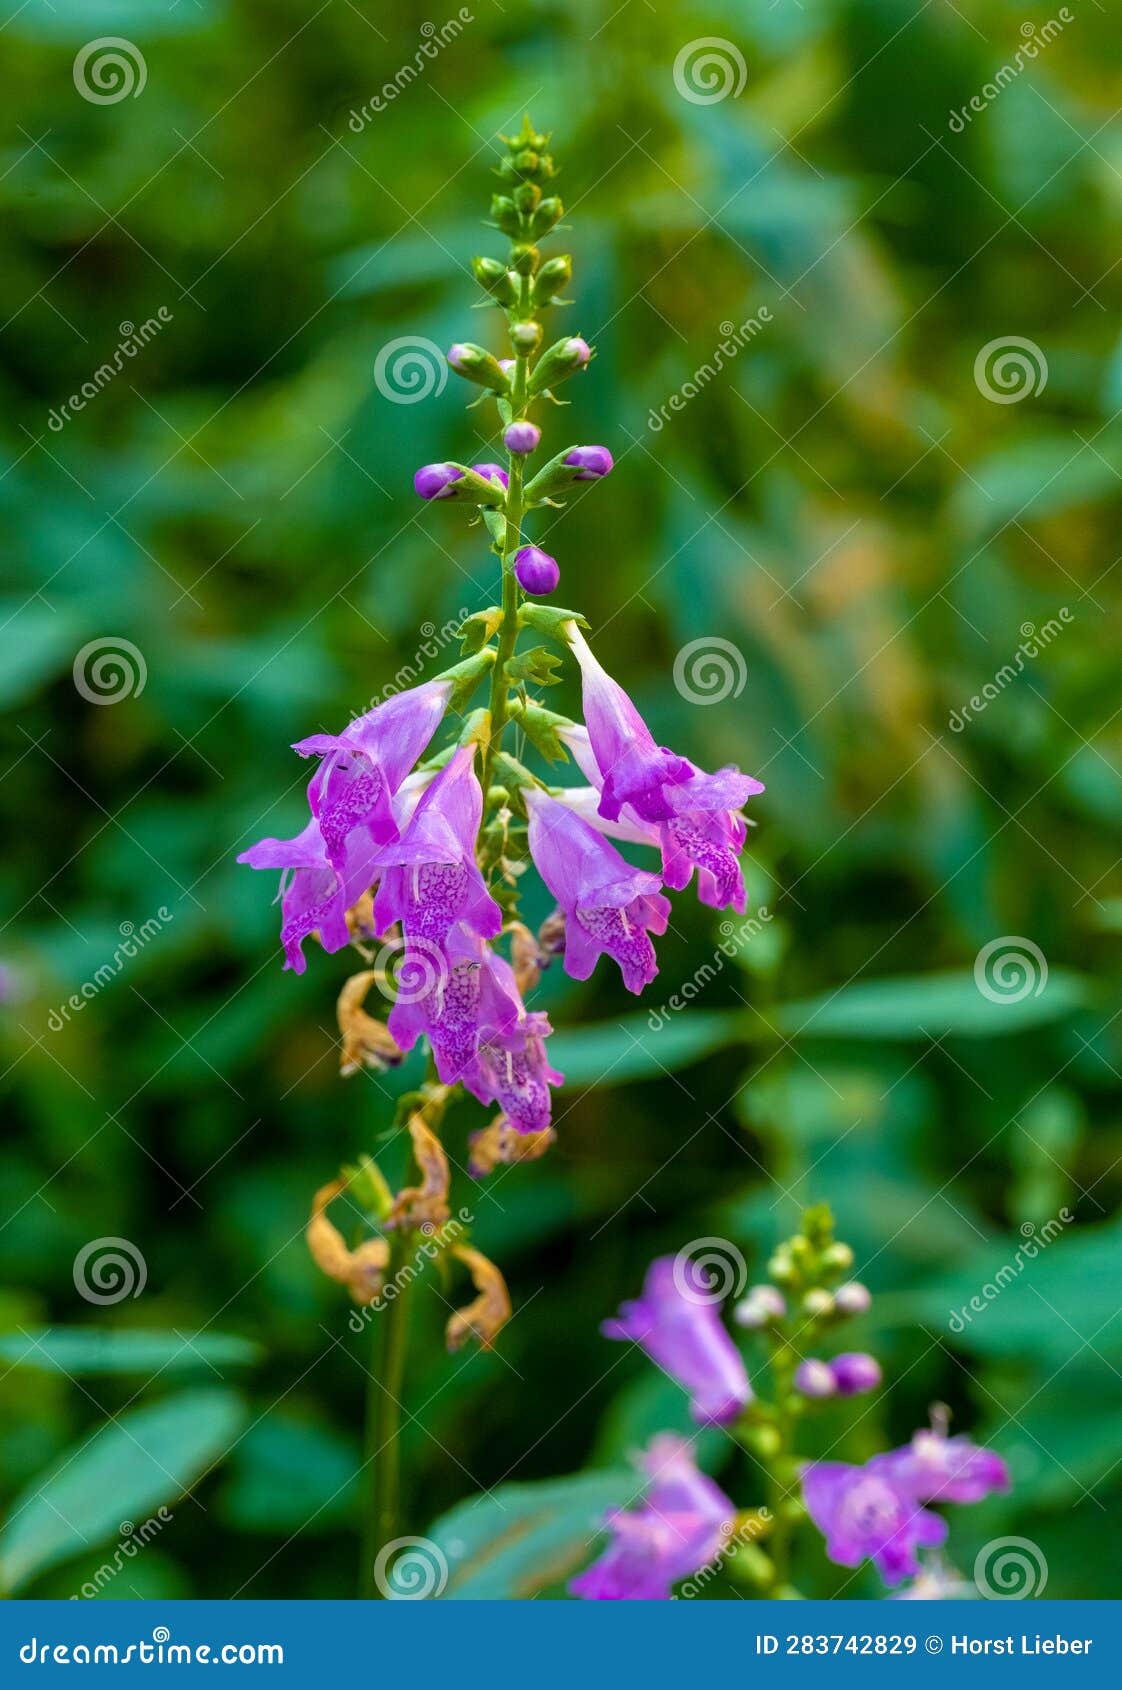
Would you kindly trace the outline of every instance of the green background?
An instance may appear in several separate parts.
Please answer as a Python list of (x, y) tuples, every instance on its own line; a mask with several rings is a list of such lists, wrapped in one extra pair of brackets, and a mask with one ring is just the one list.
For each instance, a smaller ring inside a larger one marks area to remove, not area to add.
[[(709, 768), (733, 759), (766, 781), (750, 843), (752, 894), (773, 918), (657, 1033), (645, 1019), (715, 956), (722, 920), (681, 894), (642, 1009), (606, 966), (584, 987), (549, 973), (536, 1000), (557, 1024), (559, 1145), (545, 1162), (456, 1190), (519, 1309), (493, 1357), (443, 1354), (444, 1292), (419, 1295), (408, 1386), (409, 1529), (482, 1488), (616, 1463), (656, 1426), (684, 1425), (680, 1395), (596, 1329), (657, 1253), (712, 1234), (735, 1242), (755, 1268), (809, 1199), (829, 1199), (877, 1300), (853, 1341), (877, 1350), (891, 1386), (871, 1409), (830, 1410), (805, 1444), (857, 1459), (908, 1435), (936, 1399), (1011, 1460), (1014, 1494), (955, 1516), (950, 1551), (966, 1573), (986, 1540), (1026, 1534), (1048, 1559), (1050, 1596), (1116, 1595), (1110, 1515), (1122, 1473), (1119, 934), (1118, 528), (1122, 170), (1117, 23), (1092, 3), (961, 130), (948, 122), (1016, 53), (1025, 10), (996, 0), (777, 0), (773, 5), (472, 4), (473, 19), (357, 133), (348, 122), (446, 20), (381, 0), (30, 1), (6, 22), (0, 278), (5, 866), (1, 1315), (13, 1332), (58, 1323), (230, 1334), (257, 1347), (182, 1347), (125, 1374), (31, 1369), (5, 1339), (1, 1505), (109, 1417), (161, 1411), (157, 1466), (182, 1461), (161, 1494), (127, 1491), (142, 1440), (126, 1433), (94, 1488), (69, 1504), (91, 1544), (39, 1545), (38, 1596), (75, 1591), (120, 1532), (212, 1467), (104, 1595), (324, 1596), (351, 1592), (366, 1344), (347, 1331), (347, 1302), (312, 1270), (300, 1236), (312, 1191), (363, 1149), (400, 1170), (391, 1096), (417, 1076), (338, 1078), (332, 1001), (349, 963), (314, 951), (303, 979), (281, 973), (270, 879), (233, 865), (252, 838), (296, 829), (307, 772), (289, 742), (342, 724), (416, 657), (423, 633), (494, 597), (494, 560), (460, 513), (416, 502), (411, 472), (430, 459), (486, 456), (493, 410), (464, 411), (457, 381), (418, 404), (392, 403), (372, 380), (378, 352), (398, 337), (499, 339), (499, 318), (473, 312), (472, 254), (503, 249), (482, 228), (498, 143), (528, 107), (562, 163), (575, 303), (553, 320), (599, 349), (548, 436), (607, 443), (618, 469), (548, 525), (562, 586), (659, 736)], [(74, 1255), (104, 1235), (132, 1240), (148, 1264), (144, 1295), (100, 1310), (75, 1294)], [(134, 642), (148, 669), (144, 690), (108, 708), (84, 701), (70, 673), (78, 649), (109, 634)], [(140, 96), (98, 106), (76, 92), (73, 57), (96, 34), (128, 37), (148, 67)], [(1048, 963), (1041, 993), (995, 1006), (974, 985), (974, 958), (1001, 936), (1031, 938)], [(733, 41), (748, 71), (741, 94), (698, 104), (675, 88), (675, 56), (707, 35)], [(1047, 364), (1047, 384), (1013, 404), (987, 400), (973, 373), (983, 345), (1027, 336)], [(736, 647), (736, 692), (693, 704), (670, 680), (681, 648), (716, 635)], [(947, 1318), (1064, 1205), (1077, 1220), (957, 1336)], [(52, 429), (50, 414), (160, 306), (168, 323), (78, 417)], [(47, 1018), (163, 906), (174, 918), (58, 1033)], [(648, 419), (762, 305), (772, 321), (660, 429)], [(958, 732), (950, 718), (1064, 607), (1063, 631)], [(808, 1544), (799, 1575), (809, 1593), (872, 1593)], [(760, 1500), (750, 1463), (718, 1439), (706, 1454), (739, 1504)], [(472, 1103), (450, 1118), (452, 1154), (484, 1116)]]

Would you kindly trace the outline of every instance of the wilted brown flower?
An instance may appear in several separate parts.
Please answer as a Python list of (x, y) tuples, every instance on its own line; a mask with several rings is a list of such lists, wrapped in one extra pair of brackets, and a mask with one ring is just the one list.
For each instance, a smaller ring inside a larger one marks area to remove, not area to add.
[(450, 1181), (449, 1164), (441, 1142), (419, 1113), (409, 1116), (408, 1125), (415, 1158), (421, 1171), (422, 1181), (419, 1186), (404, 1187), (398, 1194), (385, 1224), (388, 1229), (433, 1231), (447, 1220), (450, 1212), (447, 1200)]
[(478, 1294), (471, 1303), (451, 1316), (446, 1324), (446, 1340), (449, 1351), (459, 1350), (469, 1338), (475, 1337), (483, 1349), (489, 1349), (498, 1333), (510, 1318), (512, 1310), (508, 1289), (500, 1271), (490, 1260), (470, 1246), (458, 1244), (452, 1247), (452, 1253), (467, 1267)]
[(403, 1054), (390, 1034), (386, 1026), (369, 1015), (363, 1007), (364, 1000), (376, 977), (375, 971), (369, 970), (354, 975), (347, 980), (337, 1000), (337, 1019), (343, 1042), (340, 1055), (340, 1070), (343, 1077), (351, 1076), (364, 1066), (377, 1071), (400, 1064)]
[(473, 1177), (480, 1178), (492, 1172), (497, 1165), (538, 1159), (545, 1154), (557, 1137), (552, 1126), (536, 1132), (524, 1134), (511, 1127), (504, 1116), (500, 1114), (485, 1128), (469, 1135), (469, 1171)]
[(348, 1247), (339, 1231), (326, 1216), (327, 1206), (348, 1187), (348, 1180), (340, 1178), (320, 1188), (313, 1198), (312, 1215), (305, 1233), (308, 1248), (317, 1266), (329, 1277), (346, 1287), (356, 1302), (363, 1305), (375, 1301), (382, 1289), (384, 1273), (389, 1263), (390, 1247), (386, 1239), (371, 1239), (360, 1244), (353, 1250)]

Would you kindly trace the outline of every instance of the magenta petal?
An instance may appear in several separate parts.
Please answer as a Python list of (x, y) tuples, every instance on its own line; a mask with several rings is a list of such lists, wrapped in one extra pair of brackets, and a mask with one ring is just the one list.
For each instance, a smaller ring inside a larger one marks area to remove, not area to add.
[(946, 1521), (924, 1509), (897, 1485), (875, 1460), (862, 1467), (828, 1462), (808, 1464), (803, 1473), (803, 1494), (808, 1513), (825, 1538), (827, 1555), (839, 1565), (853, 1567), (870, 1557), (889, 1586), (919, 1573), (916, 1549), (941, 1545), (947, 1534)]
[(610, 1338), (630, 1339), (640, 1344), (653, 1361), (685, 1388), (690, 1396), (691, 1415), (699, 1423), (727, 1423), (737, 1417), (753, 1395), (742, 1359), (721, 1322), (718, 1305), (688, 1283), (685, 1275), (678, 1271), (681, 1257), (658, 1257), (648, 1269), (641, 1298), (623, 1304), (617, 1319), (606, 1322), (601, 1330)]

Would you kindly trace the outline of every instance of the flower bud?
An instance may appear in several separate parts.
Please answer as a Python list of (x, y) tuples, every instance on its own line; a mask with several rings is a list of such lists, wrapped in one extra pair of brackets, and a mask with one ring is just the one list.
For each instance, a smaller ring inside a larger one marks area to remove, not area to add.
[(572, 263), (570, 255), (558, 255), (546, 261), (538, 272), (534, 286), (533, 299), (535, 305), (548, 304), (570, 282), (572, 274)]
[(832, 1367), (821, 1360), (809, 1359), (800, 1364), (796, 1372), (794, 1382), (796, 1390), (804, 1396), (814, 1399), (822, 1399), (833, 1395), (839, 1389)]
[(498, 361), (500, 368), (508, 378), (509, 381), (513, 381), (516, 368), (516, 359), (503, 359)]
[(518, 298), (518, 288), (506, 267), (497, 260), (486, 257), (477, 257), (472, 260), (473, 274), (486, 291), (501, 305), (505, 307), (514, 305)]
[(536, 211), (541, 200), (541, 189), (533, 182), (522, 182), (512, 195), (513, 202), (520, 213), (524, 215), (531, 215)]
[(564, 213), (561, 199), (554, 195), (542, 200), (534, 213), (531, 223), (531, 234), (536, 239), (548, 233), (556, 224)]
[(530, 377), (529, 392), (535, 394), (552, 387), (578, 370), (587, 366), (592, 354), (587, 342), (580, 337), (565, 337), (555, 343), (542, 354)]
[(834, 1299), (828, 1291), (820, 1288), (814, 1288), (807, 1292), (802, 1302), (802, 1310), (808, 1317), (819, 1318), (827, 1316), (834, 1312), (835, 1304)]
[(560, 572), (555, 559), (535, 546), (529, 545), (520, 549), (514, 559), (515, 575), (523, 590), (531, 594), (540, 596), (552, 593), (558, 585)]
[(837, 1356), (829, 1363), (838, 1395), (849, 1396), (864, 1393), (875, 1389), (880, 1385), (882, 1377), (881, 1369), (874, 1356), (860, 1352), (852, 1352)]
[(519, 214), (513, 198), (505, 195), (492, 195), (490, 211), (491, 219), (502, 232), (513, 238), (518, 235), (520, 228)]
[(762, 1284), (751, 1287), (743, 1300), (736, 1304), (733, 1311), (733, 1318), (736, 1324), (745, 1330), (756, 1330), (786, 1315), (786, 1303), (781, 1293), (771, 1285)]
[(841, 1242), (837, 1242), (830, 1245), (822, 1252), (822, 1265), (825, 1270), (836, 1272), (844, 1272), (853, 1266), (854, 1255), (850, 1245)]
[(533, 276), (538, 271), (541, 260), (541, 255), (537, 247), (528, 243), (518, 243), (513, 246), (511, 252), (511, 263), (514, 270), (521, 276)]
[(536, 425), (526, 420), (511, 423), (504, 432), (503, 441), (509, 451), (518, 455), (525, 455), (535, 450), (540, 443), (541, 431)]
[(602, 446), (588, 446), (573, 448), (566, 456), (564, 460), (566, 464), (577, 467), (576, 480), (597, 480), (607, 475), (613, 469), (613, 459), (608, 449)]
[(505, 492), (509, 484), (507, 472), (500, 465), (487, 463), (471, 466), (475, 473), (485, 479), (498, 481)]
[(862, 1315), (871, 1307), (871, 1294), (864, 1284), (854, 1281), (839, 1286), (834, 1295), (835, 1306), (840, 1314), (850, 1316)]
[(423, 499), (428, 500), (450, 496), (451, 484), (462, 477), (462, 471), (449, 463), (437, 463), (424, 466), (415, 473), (414, 480), (415, 491)]
[(473, 343), (456, 343), (449, 350), (446, 361), (460, 375), (498, 393), (506, 394), (509, 390), (510, 383), (495, 358), (482, 347)]
[(511, 330), (511, 341), (517, 353), (524, 356), (531, 354), (537, 349), (542, 337), (541, 325), (531, 321), (517, 323)]

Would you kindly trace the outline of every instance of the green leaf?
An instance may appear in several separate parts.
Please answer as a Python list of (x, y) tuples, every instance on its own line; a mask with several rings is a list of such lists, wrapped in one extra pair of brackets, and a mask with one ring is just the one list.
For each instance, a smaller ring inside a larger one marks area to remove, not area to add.
[(470, 615), (458, 629), (465, 653), (477, 653), (492, 637), (502, 625), (503, 615), (501, 608), (494, 606)]
[(653, 1025), (647, 1016), (630, 1016), (613, 1024), (601, 1024), (556, 1032), (550, 1042), (551, 1058), (564, 1073), (569, 1084), (591, 1086), (617, 1085), (634, 1079), (655, 1078), (686, 1066), (744, 1037), (741, 1018), (734, 1012), (692, 1010)]
[(352, 1506), (361, 1462), (358, 1447), (332, 1428), (306, 1422), (280, 1408), (256, 1423), (238, 1444), (230, 1462), (219, 1501), (223, 1516), (241, 1531), (276, 1532), (336, 1530)]
[(569, 718), (551, 711), (535, 703), (527, 702), (519, 708), (515, 720), (542, 756), (549, 762), (566, 761), (569, 753), (559, 736), (560, 728), (570, 728), (574, 725)]
[(539, 685), (556, 685), (560, 678), (554, 671), (560, 666), (560, 659), (544, 647), (539, 646), (517, 654), (506, 662), (505, 671), (508, 680), (513, 684), (526, 681)]
[(227, 1367), (248, 1366), (262, 1354), (259, 1346), (233, 1334), (144, 1330), (103, 1330), (79, 1327), (31, 1328), (0, 1336), (0, 1363), (75, 1376), (102, 1374), (175, 1374), (202, 1371), (213, 1373)]
[(218, 1389), (197, 1389), (145, 1406), (104, 1424), (61, 1457), (45, 1478), (38, 1478), (14, 1501), (0, 1536), (0, 1587), (15, 1592), (48, 1568), (118, 1534), (125, 1523), (141, 1523), (159, 1504), (172, 1504), (227, 1451), (246, 1419), (247, 1408), (235, 1393)]
[[(527, 1600), (547, 1593), (561, 1595), (567, 1582), (593, 1557), (604, 1515), (610, 1509), (626, 1506), (636, 1498), (642, 1486), (638, 1475), (622, 1470), (594, 1472), (539, 1483), (504, 1485), (491, 1494), (478, 1496), (443, 1515), (428, 1531), (429, 1548), (405, 1552), (390, 1574), (389, 1596), (415, 1597), (420, 1587), (446, 1599)], [(419, 1573), (425, 1582), (420, 1586), (415, 1582)]]
[(521, 608), (518, 615), (519, 624), (556, 639), (567, 646), (569, 642), (561, 632), (562, 625), (571, 621), (584, 630), (591, 626), (586, 618), (577, 612), (552, 605), (533, 603), (526, 603)]
[(997, 1002), (983, 995), (971, 973), (944, 972), (856, 982), (816, 998), (777, 1006), (772, 1018), (784, 1035), (878, 1039), (954, 1036), (987, 1037), (1009, 1035), (1064, 1018), (1088, 1000), (1088, 981), (1068, 970), (1051, 969), (1038, 992)]

